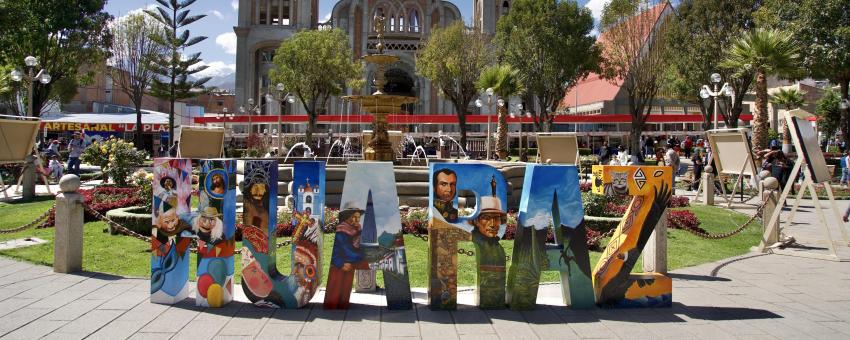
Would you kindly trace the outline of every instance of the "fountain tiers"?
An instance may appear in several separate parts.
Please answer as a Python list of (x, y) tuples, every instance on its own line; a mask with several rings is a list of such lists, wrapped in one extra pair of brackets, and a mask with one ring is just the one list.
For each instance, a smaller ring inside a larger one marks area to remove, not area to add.
[(400, 113), (402, 105), (414, 103), (419, 100), (415, 97), (382, 94), (382, 90), (386, 82), (384, 75), (385, 66), (397, 62), (400, 57), (378, 53), (362, 57), (366, 62), (377, 65), (377, 70), (375, 82), (376, 92), (371, 95), (355, 95), (342, 97), (343, 100), (357, 104), (366, 111), (374, 116), (372, 140), (363, 153), (365, 160), (382, 161), (395, 161), (395, 155), (388, 134), (387, 114)]

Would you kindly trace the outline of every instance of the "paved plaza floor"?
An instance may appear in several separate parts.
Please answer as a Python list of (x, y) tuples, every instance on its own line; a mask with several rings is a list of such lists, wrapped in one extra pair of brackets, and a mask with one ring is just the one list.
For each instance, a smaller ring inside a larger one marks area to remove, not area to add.
[(560, 295), (557, 285), (541, 285), (540, 306), (534, 311), (480, 310), (471, 306), (472, 292), (467, 290), (460, 292), (460, 303), (467, 303), (454, 312), (432, 311), (424, 304), (424, 290), (415, 289), (416, 308), (408, 311), (389, 311), (382, 307), (384, 299), (381, 295), (353, 294), (352, 308), (346, 311), (329, 311), (321, 308), (322, 294), (318, 294), (311, 305), (301, 310), (279, 310), (256, 308), (241, 297), (222, 309), (197, 308), (191, 298), (172, 306), (153, 304), (148, 301), (149, 281), (91, 273), (69, 275), (53, 273), (51, 268), (0, 258), (0, 334), (3, 339), (30, 339), (43, 337), (58, 339), (141, 339), (275, 338), (370, 339), (408, 338), (449, 339), (574, 339), (581, 338), (642, 339), (670, 338), (693, 339), (850, 339), (850, 264), (780, 255), (751, 255), (715, 263), (674, 271), (674, 307), (659, 309), (613, 309), (571, 310), (559, 305)]

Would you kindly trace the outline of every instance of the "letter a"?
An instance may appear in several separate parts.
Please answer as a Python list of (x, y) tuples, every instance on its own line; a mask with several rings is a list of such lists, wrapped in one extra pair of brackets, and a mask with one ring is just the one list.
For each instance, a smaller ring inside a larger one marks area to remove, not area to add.
[(400, 215), (398, 208), (398, 199), (392, 163), (386, 162), (352, 162), (348, 164), (339, 214), (339, 223), (336, 230), (324, 304), (324, 309), (348, 309), (355, 269), (381, 269), (383, 273), (388, 309), (412, 309), (412, 301)]
[[(547, 165), (528, 164), (526, 167), (511, 266), (508, 278), (507, 298), (512, 310), (525, 310), (535, 308), (541, 272), (549, 270), (555, 270), (560, 272), (562, 294), (566, 305), (576, 308), (590, 308), (594, 306), (594, 299), (588, 251), (585, 240), (584, 214), (579, 187), (579, 177), (575, 166)], [(555, 244), (547, 244), (547, 235), (551, 225), (554, 229)]]

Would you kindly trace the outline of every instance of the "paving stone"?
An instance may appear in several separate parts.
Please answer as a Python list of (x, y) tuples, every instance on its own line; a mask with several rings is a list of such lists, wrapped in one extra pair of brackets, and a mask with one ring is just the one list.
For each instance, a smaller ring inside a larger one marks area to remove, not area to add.
[(46, 315), (43, 319), (50, 320), (66, 320), (68, 321), (76, 319), (94, 309), (105, 302), (105, 300), (75, 300), (61, 307)]
[(214, 320), (198, 320), (196, 319), (191, 321), (180, 330), (172, 339), (185, 339), (190, 340), (213, 339), (225, 325), (223, 322)]
[(57, 329), (65, 325), (68, 321), (38, 320), (36, 320), (2, 337), (4, 339), (29, 339), (40, 338), (47, 335)]
[(318, 308), (314, 308), (312, 311), (300, 333), (303, 336), (326, 336), (335, 338), (339, 336), (346, 312), (345, 310), (326, 310)]
[(303, 326), (303, 323), (286, 322), (273, 322), (270, 320), (257, 335), (257, 339), (295, 339), (299, 334)]
[(261, 309), (248, 306), (248, 309), (244, 308), (241, 309), (238, 314), (238, 318), (233, 318), (222, 327), (217, 336), (254, 336), (260, 332), (270, 316), (275, 311), (272, 309)]
[(12, 297), (7, 299), (0, 301), (0, 317), (7, 314), (22, 308), (30, 305), (38, 299), (32, 298), (26, 298)]
[(47, 309), (27, 308), (21, 308), (0, 318), (0, 336), (2, 336), (28, 324), (38, 319), (52, 310)]
[(198, 315), (201, 308), (195, 306), (193, 301), (190, 303), (184, 300), (184, 301), (172, 306), (160, 314), (153, 320), (144, 327), (142, 328), (141, 332), (171, 333), (179, 332), (182, 328)]
[(339, 337), (345, 339), (381, 339), (381, 324), (379, 323), (366, 321), (360, 320), (362, 321), (345, 321), (342, 325)]
[(68, 323), (54, 332), (59, 333), (80, 333), (86, 336), (93, 333), (113, 320), (123, 313), (123, 311), (115, 310), (93, 310)]
[(87, 339), (101, 339), (105, 340), (118, 339), (125, 339), (130, 337), (147, 324), (147, 322), (135, 320), (120, 320), (116, 319), (111, 322), (90, 335)]
[(172, 337), (175, 333), (153, 332), (155, 333), (145, 332), (139, 332), (130, 337), (129, 340), (157, 340), (168, 339)]
[(485, 313), (484, 311), (468, 306), (458, 306), (458, 310), (452, 311), (450, 312), (454, 321), (458, 335), (475, 334), (495, 334), (495, 329), (491, 326), (489, 317)]
[(381, 310), (380, 321), (380, 335), (383, 337), (420, 337), (420, 332), (417, 320), (417, 313), (415, 309), (410, 310), (393, 311), (385, 310)]

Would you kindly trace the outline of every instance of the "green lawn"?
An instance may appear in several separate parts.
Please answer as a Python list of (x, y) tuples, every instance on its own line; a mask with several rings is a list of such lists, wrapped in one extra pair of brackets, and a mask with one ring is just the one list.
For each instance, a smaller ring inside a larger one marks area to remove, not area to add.
[[(83, 267), (88, 271), (138, 277), (148, 277), (150, 256), (148, 244), (130, 237), (108, 235), (104, 222), (91, 222), (85, 224)], [(748, 252), (751, 246), (757, 245), (761, 231), (761, 225), (757, 220), (741, 234), (724, 240), (705, 240), (681, 230), (668, 230), (669, 266), (671, 270), (719, 260)], [(8, 204), (0, 203), (0, 229), (14, 228), (30, 221), (51, 207), (52, 199), (31, 203)], [(748, 217), (722, 208), (698, 206), (689, 207), (702, 221), (702, 227), (712, 233), (729, 231), (746, 221)], [(411, 283), (412, 287), (425, 287), (427, 282), (427, 243), (407, 234), (405, 241)], [(13, 250), (0, 251), (0, 255), (45, 265), (53, 265), (53, 242), (41, 245)], [(458, 283), (462, 286), (474, 286), (475, 258), (459, 254)], [(53, 228), (47, 228), (0, 235), (0, 241), (28, 237), (36, 237), (53, 241)], [(327, 268), (330, 259), (333, 235), (325, 234), (324, 241), (323, 283), (326, 282)], [(278, 268), (289, 268), (289, 257), (278, 251)], [(544, 272), (542, 282), (558, 281), (558, 272)], [(507, 255), (512, 254), (513, 241), (501, 241)], [(590, 252), (591, 267), (599, 260), (600, 252)], [(237, 256), (235, 263), (238, 281), (241, 260)], [(465, 249), (475, 249), (470, 242), (458, 245)], [(194, 263), (190, 266), (194, 276)], [(641, 266), (640, 261), (636, 268)]]

